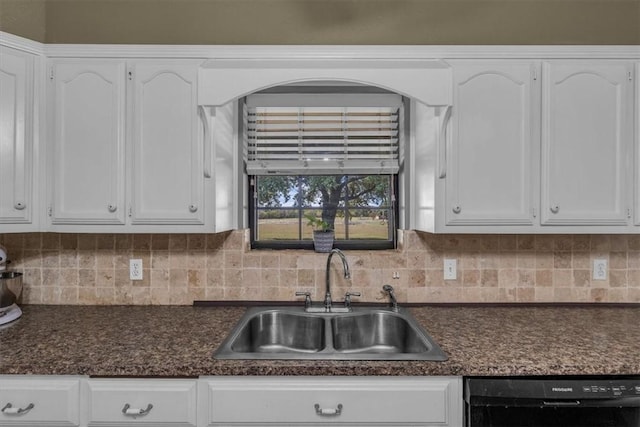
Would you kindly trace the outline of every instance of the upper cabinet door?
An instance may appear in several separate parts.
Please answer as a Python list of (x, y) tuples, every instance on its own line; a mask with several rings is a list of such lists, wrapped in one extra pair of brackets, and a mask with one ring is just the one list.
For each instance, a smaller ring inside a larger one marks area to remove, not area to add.
[(610, 61), (558, 61), (544, 62), (543, 67), (543, 91), (541, 219), (543, 225), (627, 225), (628, 215), (628, 162), (633, 132), (633, 125), (631, 117), (633, 97), (631, 75), (633, 66), (628, 62)]
[(538, 195), (533, 193), (533, 168), (536, 162), (538, 132), (534, 128), (538, 122), (539, 88), (537, 77), (539, 64), (531, 61), (451, 61), (454, 78), (454, 99), (451, 120), (451, 139), (448, 145), (444, 215), (447, 225), (494, 225), (528, 226), (534, 223), (533, 199)]
[(53, 86), (52, 123), (53, 134), (52, 161), (53, 184), (50, 214), (52, 224), (125, 224), (124, 190), (125, 103), (125, 65), (124, 61), (98, 60), (61, 60), (53, 63), (51, 77)]
[(33, 77), (33, 58), (12, 49), (2, 47), (0, 51), (0, 224), (7, 224), (30, 223), (32, 216), (32, 189), (31, 182), (32, 164), (32, 119), (33, 97), (32, 85)]
[(129, 71), (133, 82), (132, 115), (133, 123), (132, 130), (132, 224), (203, 224), (204, 215), (203, 196), (204, 177), (203, 172), (202, 128), (197, 109), (197, 74), (199, 62), (148, 62), (134, 63)]

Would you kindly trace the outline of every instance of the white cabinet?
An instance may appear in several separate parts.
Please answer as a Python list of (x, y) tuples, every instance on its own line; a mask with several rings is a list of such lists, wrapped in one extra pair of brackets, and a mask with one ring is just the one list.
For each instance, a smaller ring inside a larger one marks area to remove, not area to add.
[[(32, 192), (33, 188), (32, 174), (33, 170), (33, 148), (34, 80), (34, 56), (11, 48), (0, 47), (0, 230), (26, 231), (25, 225), (32, 223), (34, 212)], [(15, 224), (10, 229), (8, 224)], [(15, 227), (16, 223), (23, 227)]]
[(634, 223), (636, 226), (636, 232), (640, 232), (640, 212), (640, 85), (637, 80), (640, 79), (640, 62), (635, 64), (635, 76), (636, 80), (635, 89), (635, 129), (634, 150), (635, 154), (634, 181), (635, 185), (634, 190), (634, 199), (635, 203), (634, 206), (635, 218)]
[(213, 214), (209, 208), (210, 220), (205, 221), (207, 210), (205, 192), (212, 184), (205, 178), (204, 127), (197, 109), (197, 72), (200, 60), (157, 60), (55, 59), (50, 68), (51, 89), (50, 120), (53, 137), (53, 147), (50, 153), (52, 177), (49, 210), (52, 231), (133, 232), (162, 232), (213, 231)]
[[(426, 141), (422, 149), (415, 148), (414, 171), (419, 189), (414, 197), (418, 219), (416, 228), (426, 231), (464, 233), (637, 233), (640, 216), (640, 148), (634, 149), (634, 97), (640, 100), (640, 92), (633, 82), (634, 64), (629, 61), (599, 60), (549, 60), (541, 62), (521, 60), (449, 60), (453, 70), (453, 102), (451, 119), (446, 134), (440, 120), (419, 120), (415, 128), (417, 145)], [(434, 196), (429, 181), (430, 170), (436, 183)], [(640, 66), (636, 64), (636, 74), (640, 72)]]
[(189, 427), (262, 426), (296, 426), (317, 425), (356, 426), (370, 425), (385, 426), (461, 427), (463, 423), (462, 377), (318, 377), (242, 376), (202, 377), (195, 379), (123, 378), (91, 378), (84, 376), (52, 376), (6, 375), (0, 377), (0, 426), (94, 427), (163, 426)]
[(81, 381), (80, 377), (32, 376), (0, 376), (0, 426), (31, 427), (41, 426), (54, 427), (69, 427), (81, 425), (80, 406), (80, 388)]
[(621, 226), (626, 228), (631, 206), (629, 190), (631, 163), (631, 141), (633, 137), (633, 100), (632, 63), (620, 61), (577, 61), (558, 60), (543, 62), (542, 129), (541, 220), (543, 225), (570, 225)]
[(125, 224), (125, 202), (125, 62), (117, 60), (59, 60), (50, 68), (50, 77), (53, 88), (51, 95), (52, 145), (50, 156), (52, 163), (51, 197), (49, 209), (52, 224)]
[(88, 426), (134, 426), (138, 425), (196, 427), (197, 388), (195, 380), (165, 379), (88, 379), (87, 403), (88, 407)]
[(203, 188), (204, 184), (202, 126), (197, 110), (197, 63), (165, 62), (135, 62), (130, 68), (133, 80), (132, 113), (133, 126), (132, 147), (132, 224), (204, 224)]
[(534, 191), (534, 180), (537, 161), (539, 98), (539, 63), (532, 61), (511, 60), (497, 61), (460, 61), (450, 61), (453, 68), (454, 98), (451, 119), (451, 136), (446, 152), (445, 202), (439, 209), (447, 226), (525, 225), (530, 227), (534, 222), (534, 203), (538, 193)]
[(281, 425), (298, 426), (327, 424), (341, 426), (357, 425), (400, 426), (443, 426), (462, 427), (462, 384), (460, 378), (449, 377), (226, 377), (200, 378), (199, 391), (199, 427), (254, 426)]

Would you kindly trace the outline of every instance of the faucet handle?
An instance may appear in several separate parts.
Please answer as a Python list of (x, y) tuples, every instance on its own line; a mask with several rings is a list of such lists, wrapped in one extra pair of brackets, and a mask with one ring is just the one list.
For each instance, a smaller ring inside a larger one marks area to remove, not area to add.
[(302, 291), (296, 291), (295, 294), (297, 296), (304, 296), (305, 298), (305, 309), (308, 309), (312, 304), (311, 296), (310, 292)]
[(346, 308), (350, 309), (351, 305), (351, 298), (352, 296), (356, 297), (360, 297), (362, 293), (358, 292), (351, 292), (347, 291), (345, 294), (344, 304)]
[(398, 306), (396, 297), (394, 291), (393, 287), (391, 285), (385, 284), (383, 287), (383, 291), (388, 294), (391, 302), (391, 307), (394, 312), (398, 312)]

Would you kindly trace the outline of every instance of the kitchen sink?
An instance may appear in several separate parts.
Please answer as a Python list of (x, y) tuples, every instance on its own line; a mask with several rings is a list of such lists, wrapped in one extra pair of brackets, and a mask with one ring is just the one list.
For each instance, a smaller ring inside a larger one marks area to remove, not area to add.
[(218, 359), (293, 359), (364, 360), (418, 360), (445, 361), (447, 357), (437, 344), (407, 311), (401, 308), (397, 312), (389, 308), (366, 307), (355, 307), (349, 312), (344, 313), (330, 312), (310, 313), (302, 307), (253, 307), (247, 311), (213, 355)]

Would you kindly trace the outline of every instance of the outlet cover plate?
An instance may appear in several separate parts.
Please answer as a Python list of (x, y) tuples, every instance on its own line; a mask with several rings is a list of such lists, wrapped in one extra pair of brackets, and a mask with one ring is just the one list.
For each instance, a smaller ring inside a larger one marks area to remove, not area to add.
[(593, 264), (593, 280), (606, 280), (608, 275), (607, 272), (607, 259), (594, 259)]
[(444, 259), (444, 280), (456, 280), (457, 278), (457, 260), (455, 259)]
[(130, 259), (130, 280), (143, 280), (143, 266), (142, 259)]

